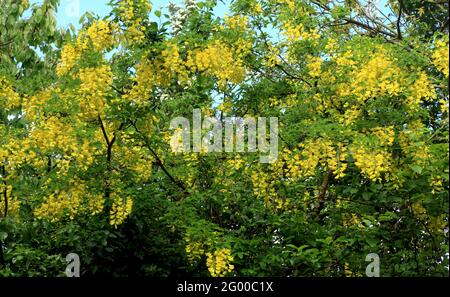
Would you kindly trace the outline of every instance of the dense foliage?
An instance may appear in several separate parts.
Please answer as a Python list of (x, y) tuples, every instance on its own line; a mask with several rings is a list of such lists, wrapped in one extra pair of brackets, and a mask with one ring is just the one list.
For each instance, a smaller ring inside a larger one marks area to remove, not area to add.
[[(170, 6), (169, 12), (154, 10), (146, 0), (111, 0), (111, 13), (103, 19), (88, 13), (81, 18), (82, 29), (57, 29), (55, 15), (59, 0), (46, 0), (30, 7), (27, 0), (0, 0), (0, 276), (64, 276), (66, 254), (75, 252), (81, 257), (81, 275), (146, 276), (364, 276), (366, 254), (377, 253), (380, 257), (382, 276), (448, 276), (449, 154), (448, 139), (448, 1), (388, 0), (385, 7), (376, 7), (371, 1), (235, 0), (229, 3), (230, 15), (223, 18), (214, 15), (215, 0), (185, 1), (184, 7)], [(279, 157), (274, 163), (261, 164), (256, 153), (172, 152), (170, 120), (178, 116), (190, 118), (195, 107), (210, 116), (277, 117), (279, 121)]]

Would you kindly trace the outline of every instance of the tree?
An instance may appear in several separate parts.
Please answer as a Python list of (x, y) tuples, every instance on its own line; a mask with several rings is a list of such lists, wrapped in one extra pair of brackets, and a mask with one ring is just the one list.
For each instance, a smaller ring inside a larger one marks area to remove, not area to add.
[[(384, 10), (363, 1), (275, 1), (235, 0), (230, 3), (231, 15), (220, 19), (212, 13), (217, 1), (186, 1), (185, 7), (171, 7), (168, 23), (154, 21), (163, 14), (144, 0), (111, 1), (111, 14), (104, 18), (86, 14), (79, 31), (57, 31), (53, 16), (59, 1), (44, 1), (41, 6), (33, 6), (31, 18), (22, 17), (28, 6), (27, 1), (3, 1), (2, 6), (0, 44), (1, 167), (2, 199), (0, 274), (5, 275), (52, 275), (64, 273), (64, 256), (72, 251), (81, 257), (81, 275), (320, 276), (363, 276), (368, 253), (379, 254), (382, 276), (448, 275), (448, 16), (444, 12), (449, 3), (434, 1), (389, 1)], [(195, 108), (222, 121), (225, 116), (277, 117), (279, 122), (279, 158), (271, 164), (261, 164), (257, 153), (192, 152), (176, 153), (170, 147), (170, 120), (179, 116), (190, 118)]]

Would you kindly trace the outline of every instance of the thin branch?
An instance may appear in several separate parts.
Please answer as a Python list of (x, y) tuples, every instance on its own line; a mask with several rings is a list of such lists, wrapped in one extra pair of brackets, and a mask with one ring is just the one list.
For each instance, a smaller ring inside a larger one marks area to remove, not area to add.
[(157, 154), (152, 148), (149, 143), (147, 138), (143, 134), (136, 125), (136, 123), (131, 122), (131, 124), (134, 128), (136, 132), (140, 135), (145, 145), (149, 150), (155, 159), (156, 163), (170, 180), (182, 190), (185, 195), (190, 195), (183, 183), (175, 178), (167, 169), (164, 165), (162, 161)]
[(397, 30), (397, 37), (400, 41), (402, 39), (401, 26), (401, 20), (403, 9), (403, 1), (401, 0), (399, 0), (399, 11), (397, 20), (396, 24)]
[(98, 115), (98, 119), (100, 124), (103, 135), (108, 147), (110, 146), (110, 142), (108, 137), (107, 134), (106, 130), (100, 115)]

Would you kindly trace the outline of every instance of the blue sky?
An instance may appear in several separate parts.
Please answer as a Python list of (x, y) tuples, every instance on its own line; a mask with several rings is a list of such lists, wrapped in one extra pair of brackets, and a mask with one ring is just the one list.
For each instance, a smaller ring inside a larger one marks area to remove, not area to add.
[[(57, 20), (58, 26), (67, 27), (71, 23), (77, 28), (79, 28), (79, 19), (84, 13), (89, 11), (100, 16), (101, 17), (105, 16), (110, 12), (110, 8), (107, 4), (110, 0), (60, 0), (60, 6), (57, 13)], [(152, 1), (153, 6), (153, 12), (163, 7), (167, 7), (170, 1), (164, 0), (156, 0)], [(217, 15), (223, 16), (227, 10), (225, 5), (219, 1), (218, 6), (215, 11)], [(180, 4), (184, 1), (180, 0), (171, 0), (172, 3)], [(41, 3), (43, 0), (31, 0), (30, 3)], [(157, 17), (153, 15), (154, 20), (157, 20)]]

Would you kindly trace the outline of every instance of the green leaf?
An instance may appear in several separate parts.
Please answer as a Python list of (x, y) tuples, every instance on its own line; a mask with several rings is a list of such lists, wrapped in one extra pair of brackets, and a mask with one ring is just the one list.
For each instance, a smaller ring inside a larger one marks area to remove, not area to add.
[(413, 164), (415, 165), (410, 165), (411, 168), (415, 173), (420, 174), (422, 173), (422, 167), (421, 167), (418, 165), (417, 165)]
[(0, 241), (1, 241), (5, 240), (8, 236), (8, 234), (6, 232), (2, 231), (0, 233)]

